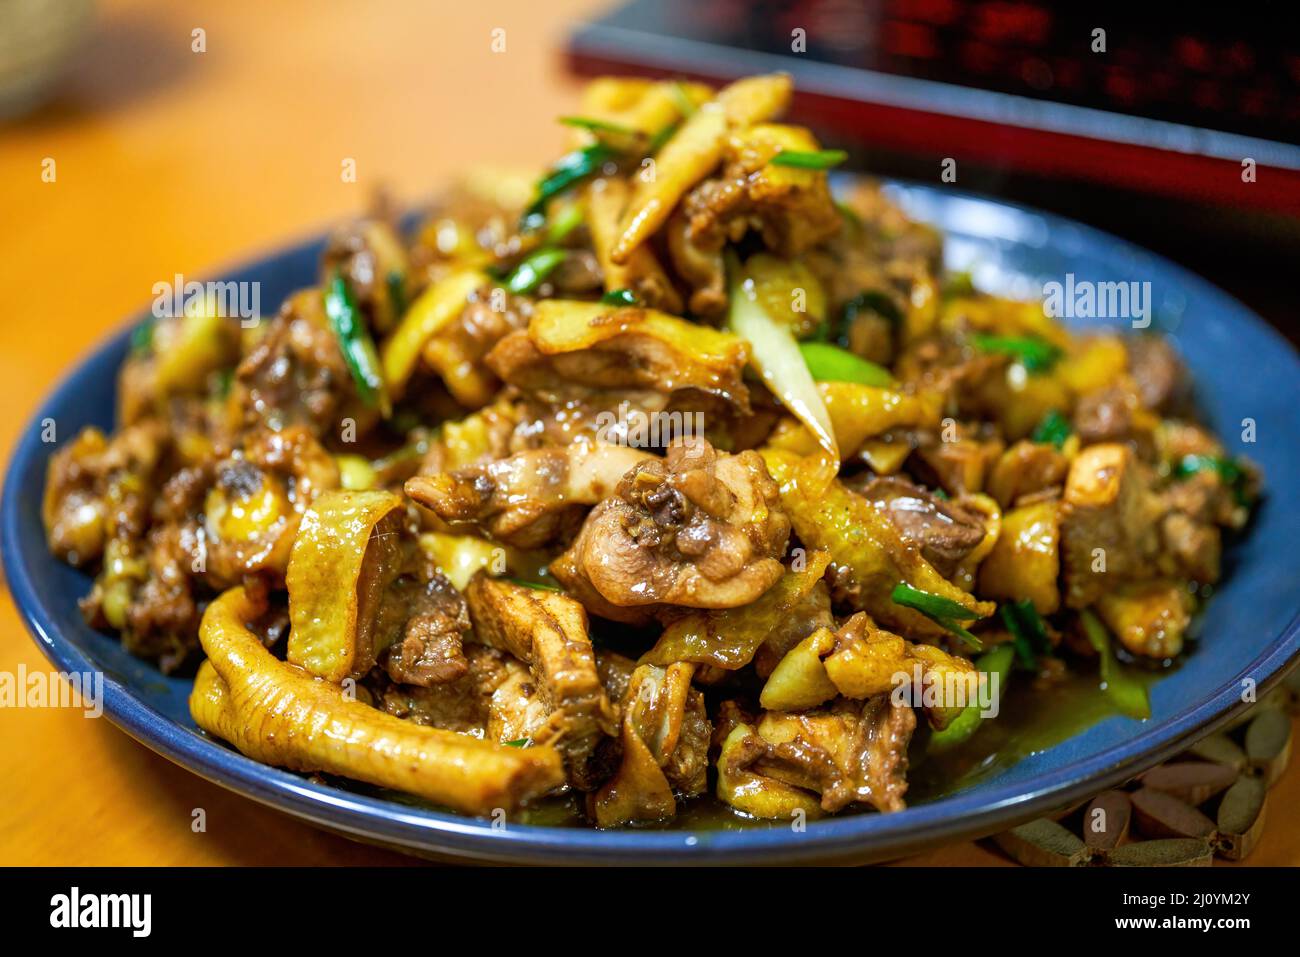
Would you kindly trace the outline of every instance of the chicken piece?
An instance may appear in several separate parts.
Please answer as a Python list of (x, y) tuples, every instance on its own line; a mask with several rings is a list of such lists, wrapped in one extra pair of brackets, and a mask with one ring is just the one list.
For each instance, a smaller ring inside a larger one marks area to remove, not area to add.
[(942, 488), (953, 496), (984, 491), (992, 466), (1005, 449), (1001, 440), (984, 435), (981, 431), (966, 425), (956, 424), (952, 434), (923, 431), (917, 435), (917, 447), (909, 461), (909, 469), (927, 484)]
[(758, 724), (749, 770), (792, 786), (821, 794), (820, 807), (832, 814), (855, 802), (867, 803), (882, 811), (903, 810), (908, 763), (907, 748), (917, 720), (910, 706), (894, 703), (889, 695), (880, 695), (863, 702), (839, 698), (825, 709), (800, 713), (766, 712)]
[(1153, 582), (1124, 586), (1099, 598), (1097, 610), (1102, 619), (1127, 650), (1133, 654), (1159, 660), (1174, 658), (1181, 652), (1185, 633), (1190, 620), (1191, 600), (1186, 589), (1175, 583)]
[(759, 700), (767, 710), (801, 710), (818, 705), (840, 694), (847, 698), (864, 699), (893, 692), (900, 688), (910, 688), (916, 702), (924, 705), (930, 724), (937, 729), (945, 728), (958, 713), (978, 695), (979, 671), (966, 659), (950, 654), (935, 646), (910, 642), (877, 626), (866, 612), (852, 615), (837, 632), (820, 628), (788, 653), (772, 673)]
[(691, 290), (687, 305), (692, 314), (705, 317), (722, 315), (727, 307), (728, 299), (726, 271), (722, 245), (707, 249), (693, 241), (691, 235), (691, 220), (684, 208), (679, 207), (665, 226), (665, 231), (668, 253), (675, 271)]
[(590, 810), (599, 827), (610, 827), (637, 821), (644, 822), (668, 819), (676, 814), (676, 795), (685, 798), (701, 794), (706, 788), (707, 758), (712, 727), (706, 714), (702, 693), (690, 687), (695, 665), (682, 662), (663, 668), (653, 665), (639, 665), (630, 677), (623, 701), (622, 736), (623, 754), (618, 770), (589, 800)]
[(1015, 443), (998, 457), (987, 478), (986, 491), (1004, 509), (1010, 508), (1022, 497), (1032, 495), (1062, 486), (1069, 470), (1069, 461), (1064, 454), (1049, 444), (1022, 440)]
[(480, 574), (469, 585), (466, 595), (478, 642), (508, 651), (527, 665), (546, 709), (545, 723), (528, 734), (537, 743), (554, 745), (564, 755), (573, 784), (584, 791), (596, 787), (592, 763), (596, 748), (603, 737), (615, 734), (616, 715), (601, 683), (582, 605), (567, 596), (496, 580)]
[(469, 408), (479, 408), (489, 403), (502, 385), (486, 359), (495, 347), (510, 334), (527, 327), (534, 306), (528, 298), (509, 295), (498, 287), (485, 285), (470, 292), (458, 317), (427, 340), (421, 351), (424, 362), (440, 375), (448, 390), (459, 403)]
[(274, 431), (259, 430), (250, 435), (242, 446), (213, 466), (211, 483), (202, 502), (201, 535), (206, 553), (206, 579), (219, 590), (241, 582), (246, 574), (263, 573), (276, 583), (283, 580), (301, 517), (321, 493), (339, 487), (339, 467), (305, 426), (297, 425)]
[[(115, 598), (112, 584), (116, 569), (128, 568), (135, 563), (131, 559), (109, 561), (91, 594), (80, 603), (83, 615), (95, 628), (106, 623), (120, 628), (123, 647), (138, 658), (157, 659), (160, 671), (168, 675), (186, 664), (198, 647), (197, 635), (204, 595), (194, 573), (194, 556), (201, 554), (201, 544), (193, 525), (166, 522), (150, 530), (142, 574), (126, 574), (126, 595)], [(115, 601), (124, 611), (114, 612)]]
[(546, 696), (527, 666), (510, 655), (506, 655), (502, 667), (502, 680), (492, 691), (488, 703), (488, 719), (485, 733), (488, 740), (519, 746), (535, 744), (543, 738), (551, 709)]
[(781, 151), (814, 152), (820, 147), (805, 129), (766, 123), (734, 134), (728, 140), (721, 174), (699, 184), (687, 194), (667, 225), (668, 250), (677, 272), (692, 288), (689, 304), (693, 313), (710, 317), (725, 311), (727, 301), (721, 252), (728, 242), (739, 243), (752, 228), (760, 234), (766, 247), (782, 259), (792, 260), (839, 233), (843, 220), (831, 197), (825, 172), (774, 165), (769, 161)]
[(944, 639), (949, 635), (945, 628), (923, 614), (892, 601), (893, 591), (900, 582), (958, 603), (970, 611), (970, 619), (985, 618), (997, 609), (993, 603), (980, 601), (944, 577), (922, 556), (919, 548), (905, 541), (886, 511), (849, 489), (837, 477), (827, 477), (821, 459), (800, 457), (779, 449), (765, 448), (761, 453), (771, 475), (780, 483), (780, 499), (803, 545), (826, 549), (833, 559), (828, 577), (834, 601), (868, 612), (877, 620), (910, 636)]
[(1164, 336), (1143, 334), (1122, 339), (1128, 358), (1128, 370), (1144, 407), (1157, 412), (1166, 412), (1183, 398), (1187, 390), (1188, 378), (1181, 359), (1170, 341)]
[(951, 502), (944, 502), (929, 492), (899, 477), (883, 477), (873, 479), (857, 491), (888, 515), (904, 540), (920, 548), (922, 556), (947, 578), (952, 576), (959, 562), (984, 540), (987, 531), (978, 516)]
[[(758, 758), (766, 753), (766, 744), (758, 737), (751, 723), (740, 721), (730, 724), (722, 738), (717, 763), (717, 796), (720, 801), (742, 812), (761, 819), (809, 820), (824, 816), (820, 803), (815, 795), (776, 779), (755, 772), (751, 767)], [(724, 702), (724, 708), (734, 702)]]
[(686, 192), (711, 172), (723, 157), (728, 129), (741, 130), (779, 114), (788, 103), (792, 87), (790, 78), (783, 73), (742, 79), (719, 91), (714, 100), (699, 107), (689, 116), (656, 157), (656, 175), (639, 178), (619, 229), (620, 235), (609, 254), (615, 263), (627, 263), (636, 249), (658, 231)]
[(753, 657), (755, 671), (759, 677), (766, 679), (789, 651), (820, 628), (834, 629), (835, 625), (832, 613), (829, 587), (824, 580), (819, 580), (807, 594), (802, 596), (798, 604), (786, 611), (768, 634)]
[(1072, 462), (1065, 489), (1061, 517), (1061, 561), (1066, 588), (1065, 601), (1068, 608), (1085, 608), (1118, 583), (1149, 578), (1159, 544), (1154, 525), (1155, 514), (1148, 486), (1138, 473), (1139, 465), (1130, 446), (1115, 444), (1100, 444), (1087, 447)]
[(106, 541), (117, 538), (133, 541), (143, 536), (149, 524), (151, 499), (158, 466), (167, 449), (167, 433), (161, 422), (149, 420), (124, 428), (110, 439), (94, 427), (83, 430), (73, 442), (58, 450), (50, 459), (42, 504), (42, 517), (50, 550), (60, 559), (78, 567), (91, 564), (101, 558)]
[(402, 241), (390, 223), (381, 218), (366, 218), (337, 229), (331, 234), (321, 261), (322, 282), (327, 284), (336, 272), (344, 278), (359, 308), (365, 315), (371, 328), (382, 334), (395, 326), (405, 299), (407, 278), (410, 268)]
[(682, 313), (682, 300), (650, 247), (646, 244), (636, 247), (625, 264), (614, 263), (610, 255), (619, 237), (618, 226), (628, 201), (629, 193), (627, 180), (620, 177), (596, 179), (586, 191), (588, 219), (593, 244), (603, 275), (604, 288), (608, 292), (623, 289), (630, 290), (641, 304), (673, 314)]
[(648, 626), (664, 613), (666, 607), (658, 603), (636, 606), (621, 606), (611, 603), (592, 585), (576, 562), (572, 548), (551, 560), (547, 567), (548, 572), (564, 589), (567, 593), (581, 604), (591, 615), (640, 628)]
[(468, 644), (463, 648), (468, 667), (463, 675), (452, 681), (424, 686), (391, 683), (379, 672), (372, 673), (369, 683), (376, 686), (374, 694), (378, 707), (395, 716), (422, 725), (440, 728), (515, 747), (531, 746), (535, 737), (546, 724), (550, 709), (546, 699), (526, 665), (507, 652), (477, 644)]
[(378, 639), (381, 646), (387, 648), (383, 664), (390, 677), (398, 683), (424, 686), (454, 682), (468, 672), (470, 667), (463, 645), (470, 631), (470, 620), (464, 599), (443, 575), (435, 573), (422, 580), (408, 576), (397, 580), (384, 593), (377, 623)]
[(634, 398), (638, 406), (654, 410), (653, 396), (667, 397), (658, 407), (672, 409), (688, 398), (692, 407), (707, 399), (714, 400), (705, 408), (741, 415), (749, 413), (749, 393), (740, 376), (749, 358), (748, 343), (734, 335), (649, 309), (557, 300), (539, 302), (529, 328), (508, 335), (487, 355), (486, 363), (503, 380), (540, 401), (558, 404), (579, 400), (589, 401), (601, 393), (614, 393), (613, 407), (622, 398)]
[(522, 548), (536, 548), (556, 539), (565, 530), (576, 526), (581, 507), (595, 505), (609, 496), (629, 470), (657, 459), (652, 454), (631, 448), (588, 440), (584, 437), (563, 448), (541, 448), (439, 474), (414, 476), (405, 483), (406, 494), (453, 527), (471, 525), (500, 542)]
[(293, 425), (302, 425), (318, 438), (341, 428), (345, 417), (355, 421), (357, 437), (362, 435), (378, 421), (378, 412), (362, 403), (325, 313), (320, 289), (307, 289), (291, 295), (256, 344), (242, 359), (235, 371), (229, 401), (241, 425), (247, 428), (264, 427), (273, 431)]
[(563, 784), (564, 774), (560, 753), (550, 746), (506, 747), (465, 735), (403, 721), (355, 699), (337, 685), (316, 679), (272, 656), (245, 624), (262, 612), (240, 587), (227, 591), (209, 606), (199, 635), (209, 660), (201, 667), (190, 697), (190, 711), (198, 726), (227, 741), (255, 760), (300, 771), (322, 771), (408, 792), (470, 814), (489, 814), (499, 809), (510, 810)]
[(428, 443), (428, 447), (419, 465), (418, 474), (431, 475), (447, 472), (493, 459), (505, 458), (519, 449), (514, 448), (513, 435), (521, 420), (520, 409), (517, 403), (502, 398), (459, 420), (444, 422)]
[[(762, 645), (776, 641), (795, 643), (814, 628), (813, 621), (831, 624), (829, 602), (823, 578), (830, 560), (828, 552), (819, 550), (798, 556), (776, 584), (753, 602), (734, 608), (702, 610), (663, 616), (666, 626), (658, 642), (640, 660), (665, 666), (681, 660), (724, 671), (736, 671), (748, 665)], [(813, 593), (821, 595), (825, 602), (808, 602)]]
[(1073, 427), (1083, 444), (1106, 442), (1131, 442), (1146, 454), (1153, 444), (1153, 434), (1160, 422), (1159, 416), (1144, 406), (1133, 380), (1127, 376), (1121, 376), (1112, 383), (1079, 395), (1073, 414)]
[(688, 438), (672, 446), (665, 460), (642, 462), (624, 476), (615, 494), (592, 509), (568, 554), (574, 568), (605, 600), (620, 607), (663, 603), (698, 608), (733, 608), (753, 602), (780, 578), (784, 570), (779, 559), (785, 552), (791, 526), (781, 507), (777, 489), (756, 452), (748, 451), (736, 455), (718, 454), (705, 438)]
[(462, 651), (468, 665), (465, 673), (451, 681), (424, 686), (396, 683), (384, 671), (376, 670), (366, 679), (366, 686), (378, 707), (390, 714), (418, 724), (502, 742), (516, 739), (488, 736), (489, 723), (496, 717), (504, 727), (504, 711), (499, 704), (495, 715), (491, 708), (494, 693), (518, 670), (527, 676), (527, 668), (507, 653), (478, 644), (466, 644)]
[(717, 250), (728, 241), (739, 241), (752, 228), (757, 229), (767, 248), (782, 259), (792, 259), (839, 233), (843, 220), (831, 197), (825, 172), (771, 164), (771, 159), (783, 151), (815, 152), (821, 147), (806, 129), (776, 124), (762, 124), (733, 134), (725, 147), (723, 169), (718, 177), (702, 182), (683, 198), (681, 209), (688, 223), (686, 239), (700, 249)]

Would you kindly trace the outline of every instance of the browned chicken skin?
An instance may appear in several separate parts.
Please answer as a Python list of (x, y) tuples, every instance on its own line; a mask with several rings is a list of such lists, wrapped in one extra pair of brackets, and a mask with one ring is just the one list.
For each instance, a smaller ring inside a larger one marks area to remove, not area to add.
[(687, 439), (671, 447), (665, 460), (651, 460), (635, 466), (620, 482), (616, 494), (604, 500), (590, 513), (570, 551), (574, 568), (608, 602), (622, 607), (666, 603), (698, 608), (726, 608), (746, 604), (765, 592), (783, 574), (779, 559), (785, 552), (791, 527), (779, 504), (775, 486), (756, 453), (720, 454), (704, 439)]

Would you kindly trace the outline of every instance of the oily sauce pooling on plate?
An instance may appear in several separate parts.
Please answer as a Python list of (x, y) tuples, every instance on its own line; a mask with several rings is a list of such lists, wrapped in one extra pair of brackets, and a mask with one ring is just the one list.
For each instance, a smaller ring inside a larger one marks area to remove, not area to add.
[(464, 179), (409, 237), (383, 207), (332, 236), (316, 284), (287, 298), (276, 318), (245, 329), (215, 291), (142, 326), (121, 372), (118, 431), (85, 430), (52, 458), (42, 511), (52, 551), (96, 575), (82, 612), (167, 672), (198, 666), (190, 712), (203, 729), (268, 764), (352, 779), (471, 814), (548, 818), (553, 807), (594, 827), (687, 825), (717, 809), (757, 821), (904, 807), (908, 797), (932, 795), (1024, 751), (1035, 723), (1014, 716), (1048, 700), (1063, 737), (1109, 710), (1142, 717), (1148, 708), (1141, 668), (1179, 658), (1197, 590), (1217, 580), (1223, 534), (1245, 526), (1259, 477), (1193, 420), (1187, 377), (1173, 348), (1157, 335), (1071, 335), (1036, 304), (997, 299), (942, 271), (942, 236), (908, 219), (871, 186), (834, 199), (826, 173), (845, 157), (780, 119), (791, 95), (789, 78), (773, 74), (722, 87), (606, 77), (589, 84), (571, 127), (572, 149), (536, 178), (478, 171)]

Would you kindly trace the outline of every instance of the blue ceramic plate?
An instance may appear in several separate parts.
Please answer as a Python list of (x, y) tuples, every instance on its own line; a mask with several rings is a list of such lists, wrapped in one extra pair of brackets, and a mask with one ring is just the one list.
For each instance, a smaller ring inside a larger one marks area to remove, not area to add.
[[(1198, 277), (1135, 246), (1069, 220), (948, 190), (898, 185), (891, 190), (910, 213), (945, 232), (950, 267), (972, 270), (979, 288), (1030, 297), (1048, 280), (1149, 280), (1160, 326), (1171, 332), (1194, 375), (1205, 418), (1233, 451), (1247, 454), (1262, 466), (1269, 489), (1248, 536), (1229, 551), (1225, 579), (1201, 621), (1201, 638), (1180, 668), (1152, 687), (1153, 717), (1145, 723), (1115, 716), (950, 796), (891, 815), (863, 814), (811, 823), (803, 834), (782, 826), (737, 830), (616, 831), (517, 825), (495, 830), (485, 822), (357, 794), (254, 762), (201, 733), (187, 715), (188, 681), (166, 678), (83, 624), (75, 604), (91, 584), (85, 575), (54, 560), (47, 552), (38, 510), (50, 446), (40, 442), (40, 420), (52, 417), (64, 442), (85, 425), (111, 426), (116, 372), (128, 345), (125, 330), (99, 349), (61, 385), (22, 435), (6, 479), (2, 516), (3, 556), (12, 593), (41, 648), (59, 670), (105, 672), (105, 710), (111, 720), (144, 744), (211, 781), (329, 829), (434, 856), (535, 863), (785, 862), (882, 859), (952, 840), (989, 834), (1117, 783), (1186, 747), (1240, 710), (1243, 682), (1253, 678), (1261, 693), (1282, 675), (1300, 647), (1296, 554), (1300, 538), (1300, 510), (1285, 500), (1300, 464), (1300, 362), (1290, 345), (1238, 302)], [(236, 270), (225, 279), (262, 282), (262, 302), (270, 304), (314, 280), (321, 241), (301, 244)], [(1254, 419), (1258, 442), (1241, 445), (1242, 419)]]

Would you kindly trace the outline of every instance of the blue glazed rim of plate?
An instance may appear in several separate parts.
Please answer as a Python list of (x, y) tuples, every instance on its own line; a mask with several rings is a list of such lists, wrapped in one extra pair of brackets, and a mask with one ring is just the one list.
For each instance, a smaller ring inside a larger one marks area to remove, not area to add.
[[(252, 760), (160, 712), (129, 680), (95, 658), (89, 645), (102, 637), (83, 626), (65, 629), (38, 583), (53, 572), (39, 520), (40, 491), (50, 447), (40, 441), (40, 423), (76, 408), (79, 394), (103, 399), (126, 350), (129, 326), (97, 349), (60, 384), (22, 434), (9, 464), (0, 511), (0, 553), (14, 600), (43, 654), (63, 672), (104, 671), (104, 711), (111, 721), (146, 746), (216, 784), (335, 832), (423, 854), (467, 860), (540, 864), (756, 864), (878, 860), (896, 857), (949, 841), (979, 837), (1082, 800), (1173, 755), (1243, 711), (1242, 682), (1252, 680), (1261, 695), (1282, 677), (1300, 652), (1300, 614), (1293, 605), (1285, 625), (1248, 664), (1233, 672), (1209, 695), (1144, 727), (1122, 718), (1135, 732), (1119, 743), (1042, 771), (1027, 782), (983, 784), (891, 815), (861, 814), (813, 822), (800, 834), (785, 826), (739, 830), (599, 830), (514, 824), (498, 829), (486, 821), (400, 804), (322, 784)], [(1063, 232), (1082, 248), (1103, 248), (1164, 277), (1173, 288), (1205, 298), (1232, 318), (1235, 336), (1279, 353), (1292, 372), (1290, 389), (1300, 380), (1300, 361), (1289, 344), (1244, 306), (1181, 267), (1108, 234), (1050, 214), (953, 190), (893, 183), (889, 189), (910, 213), (949, 230), (950, 206), (961, 216), (992, 217), (998, 242), (1023, 245), (1027, 237)], [(321, 238), (293, 245), (223, 274), (224, 279), (268, 269), (296, 273), (298, 284), (312, 280)]]

